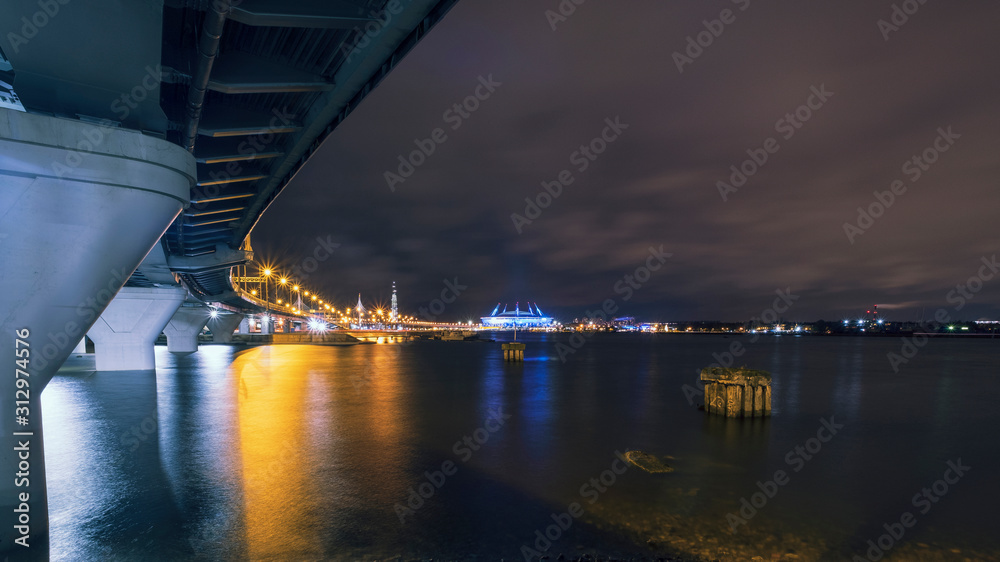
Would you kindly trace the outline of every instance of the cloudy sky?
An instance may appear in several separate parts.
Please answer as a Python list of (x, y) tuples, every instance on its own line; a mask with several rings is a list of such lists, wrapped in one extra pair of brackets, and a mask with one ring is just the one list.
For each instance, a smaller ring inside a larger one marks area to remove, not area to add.
[[(251, 237), (258, 253), (289, 268), (314, 252), (318, 238), (341, 244), (305, 281), (342, 306), (351, 303), (361, 291), (367, 301), (386, 302), (396, 280), (403, 312), (412, 313), (441, 295), (446, 279), (467, 286), (441, 317), (462, 320), (487, 314), (497, 302), (532, 301), (566, 321), (612, 298), (624, 313), (650, 320), (716, 319), (745, 320), (762, 313), (786, 287), (797, 297), (788, 320), (852, 317), (876, 302), (889, 318), (911, 320), (945, 307), (955, 318), (995, 318), (1000, 310), (1000, 277), (984, 266), (998, 251), (997, 206), (1000, 40), (1000, 3), (929, 0), (904, 21), (889, 0), (818, 2), (752, 0), (585, 2), (561, 22), (545, 12), (559, 9), (557, 0), (463, 0), (338, 129), (264, 216)], [(447, 138), (408, 177), (390, 187), (385, 172), (399, 173), (400, 163), (439, 127)], [(539, 195), (564, 169), (572, 180), (555, 199)], [(659, 247), (671, 255), (656, 272), (637, 271)], [(450, 108), (478, 92), (481, 97), (460, 120)], [(970, 283), (964, 308), (951, 290)], [(750, 171), (743, 184), (735, 185), (732, 166)], [(526, 198), (549, 206), (526, 216)], [(581, 161), (581, 145), (604, 151)], [(608, 119), (628, 126), (605, 131)], [(859, 206), (878, 216), (859, 219)], [(912, 11), (914, 1), (896, 3)], [(753, 155), (766, 163), (745, 163)]]

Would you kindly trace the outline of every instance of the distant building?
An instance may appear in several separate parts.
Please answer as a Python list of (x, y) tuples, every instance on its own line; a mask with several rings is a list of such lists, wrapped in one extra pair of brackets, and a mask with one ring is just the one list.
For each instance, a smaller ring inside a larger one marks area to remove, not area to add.
[(481, 322), (484, 327), (507, 327), (532, 328), (549, 327), (555, 324), (553, 318), (545, 316), (537, 306), (529, 302), (526, 310), (521, 310), (517, 302), (513, 310), (508, 310), (508, 306), (504, 303), (502, 312), (500, 309), (502, 304), (497, 305), (489, 316), (481, 317)]
[(635, 317), (627, 316), (629, 317), (620, 317), (612, 319), (612, 325), (618, 329), (625, 330), (634, 330), (638, 329), (636, 325), (636, 321)]

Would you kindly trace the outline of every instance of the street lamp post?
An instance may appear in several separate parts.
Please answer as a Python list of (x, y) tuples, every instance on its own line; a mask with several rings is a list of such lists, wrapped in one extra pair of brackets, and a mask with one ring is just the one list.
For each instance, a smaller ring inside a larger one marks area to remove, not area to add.
[(263, 273), (265, 289), (265, 308), (264, 323), (270, 322), (269, 305), (269, 294), (268, 281), (272, 273), (271, 268), (265, 268), (262, 273)]

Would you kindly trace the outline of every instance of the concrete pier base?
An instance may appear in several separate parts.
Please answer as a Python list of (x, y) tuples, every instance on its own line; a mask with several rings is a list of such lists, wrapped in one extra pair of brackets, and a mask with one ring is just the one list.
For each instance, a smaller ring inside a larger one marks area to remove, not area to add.
[(242, 326), (246, 321), (244, 315), (240, 314), (225, 313), (219, 312), (215, 318), (211, 318), (207, 323), (207, 325), (212, 334), (213, 342), (218, 343), (232, 343), (233, 339), (234, 331), (238, 326)]
[(198, 336), (208, 321), (211, 313), (205, 306), (185, 306), (181, 305), (168, 322), (163, 331), (167, 338), (167, 350), (172, 353), (184, 354), (195, 353), (198, 349)]
[(118, 293), (87, 334), (95, 342), (96, 368), (100, 371), (155, 370), (154, 350), (155, 341), (187, 296), (186, 289), (170, 287), (141, 288), (125, 287)]
[(771, 415), (771, 374), (765, 371), (737, 368), (712, 368), (703, 370), (700, 377), (705, 386), (705, 412), (730, 417), (766, 417)]
[[(0, 558), (48, 560), (48, 520), (41, 399), (45, 386), (145, 256), (189, 200), (196, 173), (194, 158), (187, 151), (166, 141), (121, 128), (109, 128), (81, 121), (0, 109), (0, 249), (0, 332), (9, 340), (0, 347), (0, 363), (13, 367), (16, 360), (24, 359), (23, 376), (13, 370), (0, 379), (0, 395), (11, 402), (0, 422), (0, 473), (10, 476), (0, 479)], [(14, 477), (22, 461), (30, 463), (30, 478), (19, 483)], [(19, 389), (27, 402), (15, 417), (14, 398)], [(25, 537), (31, 548), (25, 548), (14, 541)], [(15, 333), (23, 343), (15, 346)], [(22, 349), (31, 350), (26, 358)]]
[(524, 360), (524, 351), (527, 346), (523, 343), (511, 342), (502, 344), (502, 348), (504, 357), (504, 361), (519, 362)]

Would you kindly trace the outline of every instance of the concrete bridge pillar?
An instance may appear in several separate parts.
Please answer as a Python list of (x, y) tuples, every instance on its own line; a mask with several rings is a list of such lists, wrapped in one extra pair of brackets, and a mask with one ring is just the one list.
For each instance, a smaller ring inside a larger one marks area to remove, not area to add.
[(167, 336), (168, 351), (172, 353), (185, 354), (196, 352), (198, 348), (198, 335), (208, 322), (210, 314), (208, 309), (203, 306), (180, 306), (164, 328), (163, 333)]
[(243, 323), (246, 322), (245, 318), (242, 314), (220, 313), (216, 317), (209, 320), (207, 325), (212, 334), (213, 342), (218, 343), (231, 343), (233, 340), (233, 333), (237, 326), (241, 326), (241, 333), (244, 333), (242, 329)]
[(239, 324), (239, 334), (250, 334), (250, 317), (243, 317)]
[(87, 354), (86, 347), (86, 335), (80, 339), (80, 341), (73, 350), (72, 354)]
[[(81, 121), (0, 109), (0, 251), (0, 335), (0, 364), (10, 366), (9, 376), (0, 377), (0, 397), (11, 402), (0, 420), (0, 474), (10, 475), (0, 479), (0, 556), (41, 560), (48, 559), (48, 522), (40, 396), (47, 383), (188, 201), (196, 172), (193, 156), (168, 142), (125, 129), (104, 127)], [(13, 476), (23, 468), (30, 474), (23, 479)], [(14, 409), (16, 395), (25, 402)]]
[(87, 334), (95, 343), (97, 371), (155, 370), (155, 341), (188, 295), (185, 289), (177, 287), (160, 287), (149, 288), (127, 287), (121, 289)]

